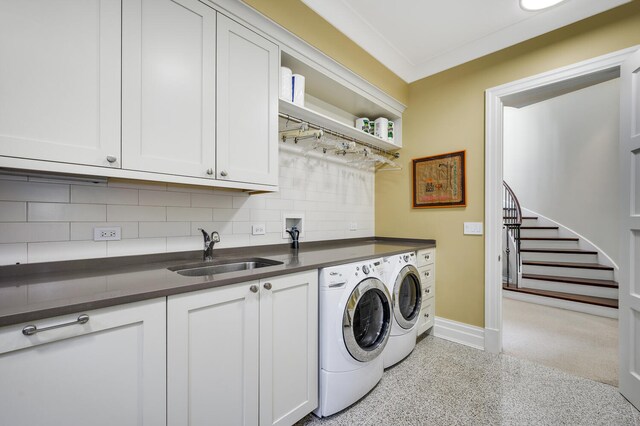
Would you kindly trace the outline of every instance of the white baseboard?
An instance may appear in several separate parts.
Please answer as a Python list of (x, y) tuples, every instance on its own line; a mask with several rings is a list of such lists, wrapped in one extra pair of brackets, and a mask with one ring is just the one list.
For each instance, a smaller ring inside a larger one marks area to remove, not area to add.
[(483, 328), (439, 317), (436, 317), (434, 325), (434, 336), (437, 337), (454, 342), (466, 345), (478, 349), (483, 350), (485, 349), (484, 336), (485, 331)]

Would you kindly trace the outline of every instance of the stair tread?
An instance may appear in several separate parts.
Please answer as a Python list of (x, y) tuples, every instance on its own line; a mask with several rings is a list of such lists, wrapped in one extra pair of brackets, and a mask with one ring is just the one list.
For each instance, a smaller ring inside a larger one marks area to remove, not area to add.
[(526, 249), (522, 249), (519, 251), (524, 252), (547, 253), (552, 253), (575, 254), (582, 254), (597, 255), (598, 253), (597, 251), (593, 251), (576, 249), (566, 249), (544, 248), (528, 248)]
[(521, 237), (520, 240), (545, 240), (564, 241), (578, 241), (578, 238), (566, 237)]
[(556, 230), (560, 228), (557, 226), (521, 226), (520, 230), (521, 229), (532, 230), (534, 229), (549, 230), (552, 230), (550, 229)]
[(614, 281), (610, 280), (590, 279), (586, 278), (566, 277), (546, 275), (532, 274), (522, 274), (523, 279), (541, 280), (546, 281), (550, 281), (574, 284), (586, 285), (602, 287), (614, 288), (618, 288), (618, 283)]
[(522, 288), (509, 287), (503, 284), (503, 289), (505, 290), (524, 293), (541, 296), (548, 297), (570, 301), (608, 307), (618, 309), (618, 299), (612, 299), (599, 297), (558, 292), (553, 291)]
[(523, 261), (522, 263), (523, 265), (538, 266), (559, 267), (574, 268), (585, 269), (608, 270), (613, 270), (614, 268), (610, 266), (594, 263), (567, 262), (560, 262), (538, 261)]

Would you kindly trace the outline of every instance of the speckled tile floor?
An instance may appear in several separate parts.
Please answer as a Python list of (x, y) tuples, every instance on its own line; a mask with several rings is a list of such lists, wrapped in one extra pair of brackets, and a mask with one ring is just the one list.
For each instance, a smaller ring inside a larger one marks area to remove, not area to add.
[(366, 425), (553, 425), (640, 425), (640, 413), (620, 395), (615, 387), (569, 374), (559, 370), (505, 355), (495, 355), (430, 336), (419, 341), (413, 353), (399, 365), (387, 370), (379, 384), (366, 396), (348, 409), (324, 419), (309, 415), (296, 424), (301, 426)]

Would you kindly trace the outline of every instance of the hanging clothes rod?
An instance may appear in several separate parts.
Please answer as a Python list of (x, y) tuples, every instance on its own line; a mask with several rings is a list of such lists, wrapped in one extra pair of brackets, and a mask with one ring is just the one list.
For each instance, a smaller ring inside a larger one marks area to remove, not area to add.
[(345, 140), (353, 142), (360, 145), (377, 151), (394, 158), (399, 158), (400, 154), (397, 152), (392, 152), (375, 146), (365, 142), (360, 141), (354, 138), (314, 124), (307, 121), (288, 115), (290, 114), (279, 113), (279, 117), (298, 123), (307, 123), (309, 127), (319, 130)]

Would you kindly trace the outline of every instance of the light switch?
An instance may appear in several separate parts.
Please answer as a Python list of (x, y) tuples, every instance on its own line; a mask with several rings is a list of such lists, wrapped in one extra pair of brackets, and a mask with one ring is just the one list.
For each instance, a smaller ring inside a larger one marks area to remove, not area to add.
[(467, 235), (483, 235), (483, 223), (481, 222), (464, 222), (464, 234)]

